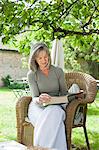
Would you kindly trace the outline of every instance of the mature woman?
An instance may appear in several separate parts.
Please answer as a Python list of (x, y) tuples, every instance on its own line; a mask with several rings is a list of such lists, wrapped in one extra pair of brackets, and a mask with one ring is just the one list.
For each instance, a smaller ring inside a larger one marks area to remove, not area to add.
[(64, 74), (61, 68), (56, 67), (51, 65), (51, 60), (49, 51), (47, 46), (43, 43), (35, 43), (37, 44), (33, 45), (29, 63), (30, 67), (30, 71), (28, 73), (28, 80), (30, 89), (32, 96), (32, 100), (29, 106), (28, 112), (28, 116), (30, 120), (30, 121), (35, 128), (34, 129), (34, 146), (38, 146), (52, 148), (59, 150), (67, 150), (67, 146), (66, 139), (64, 123), (65, 117), (66, 119), (64, 108), (60, 105), (50, 105), (46, 107), (42, 107), (41, 104), (44, 102), (49, 102), (52, 96), (57, 96), (66, 95), (67, 91), (65, 83)]

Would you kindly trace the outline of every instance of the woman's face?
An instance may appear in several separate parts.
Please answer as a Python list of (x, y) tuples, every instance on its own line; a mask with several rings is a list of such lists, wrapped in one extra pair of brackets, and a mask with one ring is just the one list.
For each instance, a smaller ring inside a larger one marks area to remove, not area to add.
[(49, 58), (47, 53), (45, 53), (47, 52), (43, 50), (41, 51), (40, 51), (36, 58), (36, 62), (37, 62), (40, 68), (40, 69), (44, 69), (48, 68), (48, 64)]

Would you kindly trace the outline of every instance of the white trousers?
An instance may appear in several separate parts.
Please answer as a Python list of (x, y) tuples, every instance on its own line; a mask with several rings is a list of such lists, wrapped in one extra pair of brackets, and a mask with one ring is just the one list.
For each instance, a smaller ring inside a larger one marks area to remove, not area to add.
[(44, 108), (39, 106), (33, 102), (31, 102), (29, 106), (28, 112), (28, 116), (30, 121), (35, 128), (34, 129), (34, 146), (39, 146), (43, 147), (50, 148), (57, 150), (67, 150), (67, 145), (66, 140), (65, 129), (64, 122), (66, 115), (65, 117), (65, 112), (62, 108), (61, 106), (57, 105), (51, 105)]
[[(30, 121), (35, 128), (34, 129), (34, 146), (38, 146), (50, 148), (57, 150), (67, 150), (66, 136), (65, 133), (64, 121), (66, 116), (65, 117), (65, 112), (62, 108), (61, 106), (57, 105), (52, 105), (45, 107), (41, 107), (36, 104), (32, 101), (29, 106), (28, 113), (28, 117)], [(69, 90), (70, 93), (76, 93), (80, 90), (77, 84), (73, 84)], [(63, 107), (66, 107), (67, 104), (64, 104)]]

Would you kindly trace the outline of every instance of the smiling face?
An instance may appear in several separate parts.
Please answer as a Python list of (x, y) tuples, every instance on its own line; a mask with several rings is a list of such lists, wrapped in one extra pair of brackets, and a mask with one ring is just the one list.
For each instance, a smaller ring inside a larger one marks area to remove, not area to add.
[(43, 70), (47, 68), (48, 68), (49, 57), (48, 56), (47, 52), (45, 50), (41, 50), (43, 51), (40, 51), (36, 57), (36, 61), (39, 66), (40, 69)]

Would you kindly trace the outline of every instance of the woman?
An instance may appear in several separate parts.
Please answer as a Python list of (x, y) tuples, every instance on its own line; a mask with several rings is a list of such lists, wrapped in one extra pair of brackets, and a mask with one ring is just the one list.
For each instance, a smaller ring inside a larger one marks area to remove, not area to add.
[(51, 60), (49, 51), (45, 43), (35, 43), (37, 44), (33, 45), (29, 63), (30, 67), (30, 70), (27, 75), (30, 89), (32, 96), (32, 100), (29, 106), (28, 112), (28, 116), (30, 121), (35, 128), (34, 129), (34, 146), (39, 146), (43, 147), (54, 148), (58, 150), (67, 150), (67, 146), (65, 132), (64, 120), (66, 119), (64, 108), (60, 105), (50, 105), (46, 107), (42, 107), (41, 104), (44, 102), (48, 102), (50, 101), (52, 96), (58, 96), (65, 95), (68, 93), (67, 92), (63, 70), (57, 67), (52, 66), (51, 64)]

